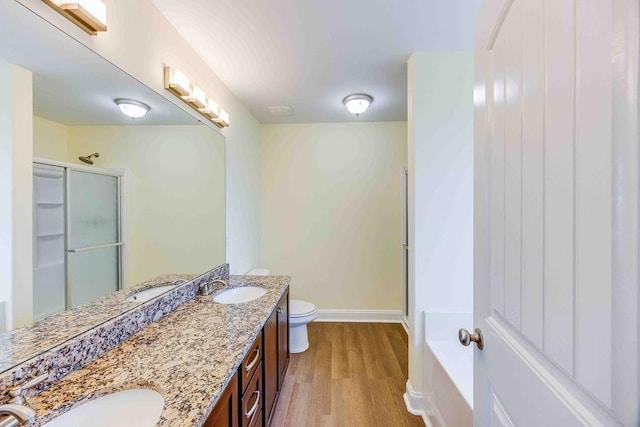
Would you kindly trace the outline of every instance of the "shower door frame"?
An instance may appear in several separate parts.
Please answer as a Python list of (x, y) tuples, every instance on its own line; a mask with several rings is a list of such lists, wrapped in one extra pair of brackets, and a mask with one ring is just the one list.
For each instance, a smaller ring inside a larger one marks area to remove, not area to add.
[(70, 249), (70, 226), (71, 216), (69, 195), (70, 197), (70, 172), (74, 171), (114, 177), (117, 181), (118, 217), (118, 242), (113, 244), (101, 245), (90, 248), (80, 248), (80, 250), (86, 250), (110, 247), (118, 247), (118, 281), (117, 290), (123, 289), (126, 282), (126, 256), (127, 242), (123, 230), (126, 229), (126, 208), (125, 204), (126, 184), (126, 169), (116, 168), (104, 168), (80, 165), (66, 162), (34, 157), (33, 164), (53, 166), (64, 168), (65, 234), (65, 298), (67, 310), (71, 308), (71, 286), (70, 263), (70, 254), (79, 252), (79, 249)]

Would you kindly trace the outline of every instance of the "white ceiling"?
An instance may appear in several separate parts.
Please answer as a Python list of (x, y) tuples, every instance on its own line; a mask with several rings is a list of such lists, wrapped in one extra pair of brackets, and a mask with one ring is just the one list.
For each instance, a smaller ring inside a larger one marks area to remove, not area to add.
[[(199, 123), (196, 119), (160, 95), (98, 55), (16, 2), (5, 2), (0, 15), (0, 60), (19, 65), (33, 72), (33, 96), (34, 114), (66, 125), (177, 125)], [(152, 108), (146, 117), (133, 121), (122, 114), (113, 101), (117, 98), (132, 98), (148, 104)]]
[[(406, 120), (406, 63), (411, 53), (420, 51), (471, 50), (475, 15), (483, 0), (172, 0), (151, 0), (227, 85), (261, 122), (321, 122)], [(376, 98), (370, 110), (357, 119), (347, 113), (341, 102), (346, 95), (359, 92), (367, 93)], [(295, 117), (272, 117), (268, 106), (291, 106), (295, 112)]]

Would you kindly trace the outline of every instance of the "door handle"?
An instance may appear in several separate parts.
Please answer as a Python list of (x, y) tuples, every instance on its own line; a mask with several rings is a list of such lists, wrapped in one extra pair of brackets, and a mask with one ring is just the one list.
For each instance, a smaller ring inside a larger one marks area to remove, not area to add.
[(459, 330), (458, 336), (460, 343), (464, 346), (469, 346), (471, 342), (475, 342), (478, 349), (482, 351), (484, 346), (483, 341), (483, 336), (481, 330), (477, 327), (472, 335), (467, 329), (463, 328)]

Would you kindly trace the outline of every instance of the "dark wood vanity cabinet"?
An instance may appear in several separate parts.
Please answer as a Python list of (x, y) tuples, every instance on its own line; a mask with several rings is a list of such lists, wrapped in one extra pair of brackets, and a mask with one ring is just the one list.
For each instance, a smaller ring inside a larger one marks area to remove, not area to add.
[[(263, 392), (263, 375), (262, 366), (261, 363), (255, 372), (247, 388), (243, 394), (240, 409), (240, 417), (242, 427), (257, 427), (263, 410), (264, 395)], [(263, 427), (261, 423), (259, 427)]]
[(275, 403), (279, 390), (278, 385), (279, 381), (278, 366), (278, 309), (276, 308), (271, 315), (264, 326), (263, 334), (264, 344), (263, 342), (264, 352), (264, 384), (265, 388), (264, 417), (266, 421), (266, 425), (270, 425), (271, 416), (275, 407)]
[(263, 359), (263, 344), (262, 331), (256, 339), (254, 343), (241, 364), (238, 374), (240, 378), (240, 383), (243, 396), (257, 369), (262, 369), (260, 363)]
[(283, 296), (276, 310), (278, 317), (278, 373), (279, 383), (278, 390), (280, 390), (284, 381), (290, 357), (289, 347), (289, 296), (288, 291)]
[(239, 427), (239, 405), (240, 401), (239, 396), (239, 389), (238, 374), (235, 374), (231, 381), (220, 397), (218, 402), (205, 422), (204, 427)]
[(289, 295), (287, 291), (283, 296), (267, 321), (264, 328), (263, 333), (264, 342), (263, 347), (265, 352), (264, 359), (265, 399), (265, 408), (264, 417), (266, 426), (270, 425), (278, 397), (284, 381), (289, 360)]
[(287, 290), (270, 315), (264, 327), (244, 359), (234, 377), (225, 390), (205, 423), (205, 427), (261, 427), (270, 425), (280, 391), (282, 388), (289, 361), (289, 294)]

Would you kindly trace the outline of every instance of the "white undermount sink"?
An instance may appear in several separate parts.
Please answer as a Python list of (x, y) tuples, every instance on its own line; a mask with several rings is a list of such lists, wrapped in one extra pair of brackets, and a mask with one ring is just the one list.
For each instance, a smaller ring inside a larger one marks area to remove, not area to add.
[(104, 427), (154, 427), (160, 418), (164, 404), (164, 397), (159, 393), (150, 389), (131, 389), (110, 394), (81, 405), (50, 421), (43, 427), (60, 427), (81, 426)]
[(150, 288), (136, 293), (126, 298), (127, 301), (132, 302), (145, 302), (158, 296), (172, 289), (176, 288), (179, 284), (174, 284), (170, 285), (167, 285)]
[(248, 302), (256, 299), (266, 294), (266, 290), (264, 288), (252, 286), (245, 286), (243, 287), (232, 288), (221, 292), (214, 297), (214, 301), (223, 304), (236, 304)]

